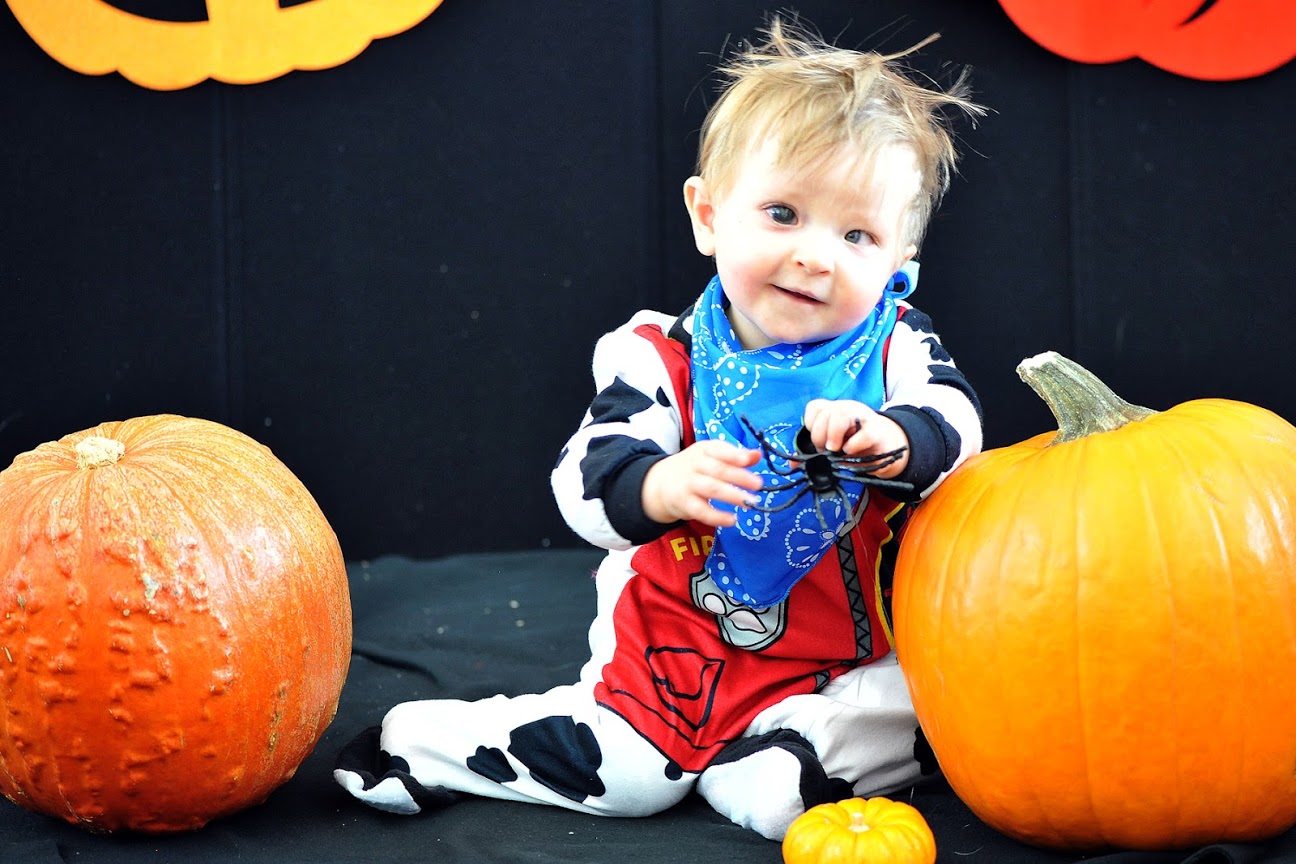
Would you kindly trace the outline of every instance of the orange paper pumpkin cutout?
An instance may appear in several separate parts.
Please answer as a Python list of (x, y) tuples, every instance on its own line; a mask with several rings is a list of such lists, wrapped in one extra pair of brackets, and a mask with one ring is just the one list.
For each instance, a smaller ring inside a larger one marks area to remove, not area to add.
[(1189, 78), (1223, 81), (1255, 77), (1276, 69), (1296, 57), (1296, 0), (1080, 0), (999, 0), (1002, 7), (1019, 28), (1046, 49), (1076, 62), (1109, 63), (1138, 57), (1162, 69)]
[(293, 70), (314, 70), (341, 65), (361, 53), (374, 39), (397, 34), (417, 25), (441, 4), (442, 0), (315, 0), (281, 9), (277, 0), (207, 0), (208, 21), (172, 23), (131, 14), (100, 0), (6, 0), (17, 20), (37, 44), (58, 62), (82, 74), (101, 75), (116, 71), (136, 84), (159, 91), (187, 88), (208, 78), (237, 85), (267, 81)]

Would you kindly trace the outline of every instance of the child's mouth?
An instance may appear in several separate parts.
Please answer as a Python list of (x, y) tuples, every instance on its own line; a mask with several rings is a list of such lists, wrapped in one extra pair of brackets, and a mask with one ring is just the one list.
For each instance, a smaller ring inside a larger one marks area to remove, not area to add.
[(797, 301), (812, 304), (818, 304), (822, 302), (814, 296), (776, 285), (775, 287), (778, 291), (791, 298)]

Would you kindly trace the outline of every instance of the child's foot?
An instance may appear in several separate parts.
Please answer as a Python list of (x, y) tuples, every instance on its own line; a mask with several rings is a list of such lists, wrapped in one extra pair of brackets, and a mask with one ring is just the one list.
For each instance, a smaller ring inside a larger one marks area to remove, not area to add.
[(697, 790), (714, 809), (737, 824), (756, 831), (768, 839), (781, 840), (792, 821), (813, 805), (852, 797), (852, 787), (847, 781), (827, 776), (810, 742), (798, 733), (787, 729), (778, 729), (756, 736), (743, 738), (728, 744), (699, 777)]
[(393, 757), (380, 748), (381, 725), (368, 728), (346, 745), (338, 755), (333, 774), (335, 780), (355, 797), (378, 809), (403, 815), (417, 814), (424, 809), (442, 807), (460, 800), (464, 795), (440, 787), (426, 788), (413, 778), (404, 759)]

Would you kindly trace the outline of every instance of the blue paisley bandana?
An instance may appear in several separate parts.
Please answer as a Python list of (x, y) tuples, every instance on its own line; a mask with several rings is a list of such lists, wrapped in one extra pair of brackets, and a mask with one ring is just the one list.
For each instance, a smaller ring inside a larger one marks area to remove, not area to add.
[[(883, 347), (897, 320), (896, 301), (909, 295), (917, 284), (918, 264), (911, 261), (895, 274), (871, 315), (858, 327), (835, 338), (816, 343), (775, 345), (746, 351), (738, 341), (725, 311), (723, 289), (717, 276), (710, 281), (695, 307), (692, 338), (693, 418), (696, 439), (723, 439), (747, 448), (760, 449), (759, 443), (740, 419), (743, 415), (782, 452), (795, 452), (794, 439), (800, 429), (805, 406), (812, 398), (853, 399), (878, 409), (884, 400)], [(863, 484), (847, 481), (841, 484), (851, 506), (846, 509), (838, 498), (819, 502), (826, 525), (821, 520), (811, 493), (789, 508), (772, 514), (713, 501), (718, 509), (738, 512), (737, 525), (716, 529), (714, 544), (704, 566), (713, 580), (735, 603), (758, 609), (781, 603), (796, 582), (814, 566), (845, 529), (861, 495)], [(767, 487), (787, 484), (764, 459), (751, 469), (761, 475)], [(758, 493), (764, 506), (776, 505), (797, 493), (792, 491)], [(786, 462), (773, 456), (780, 471), (789, 468)]]

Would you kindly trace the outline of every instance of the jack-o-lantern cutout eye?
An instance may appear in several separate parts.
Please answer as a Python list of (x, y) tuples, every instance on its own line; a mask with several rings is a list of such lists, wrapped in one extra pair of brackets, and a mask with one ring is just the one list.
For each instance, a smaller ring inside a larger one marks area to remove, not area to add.
[(183, 22), (202, 22), (207, 20), (206, 0), (104, 0), (104, 2), (124, 12), (141, 17), (160, 21)]
[(343, 64), (363, 51), (373, 39), (394, 35), (417, 25), (441, 4), (442, 0), (216, 0), (172, 2), (153, 0), (6, 0), (17, 20), (38, 45), (60, 63), (83, 74), (100, 75), (116, 71), (141, 86), (161, 90), (182, 89), (209, 78), (228, 83), (249, 84), (269, 80), (293, 70), (322, 69)]
[(1110, 63), (1138, 57), (1162, 69), (1182, 76), (1206, 80), (1234, 80), (1259, 76), (1290, 62), (1296, 55), (1296, 3), (1291, 0), (1000, 0), (1000, 4), (1019, 28), (1046, 49), (1074, 61), (1089, 63)]

